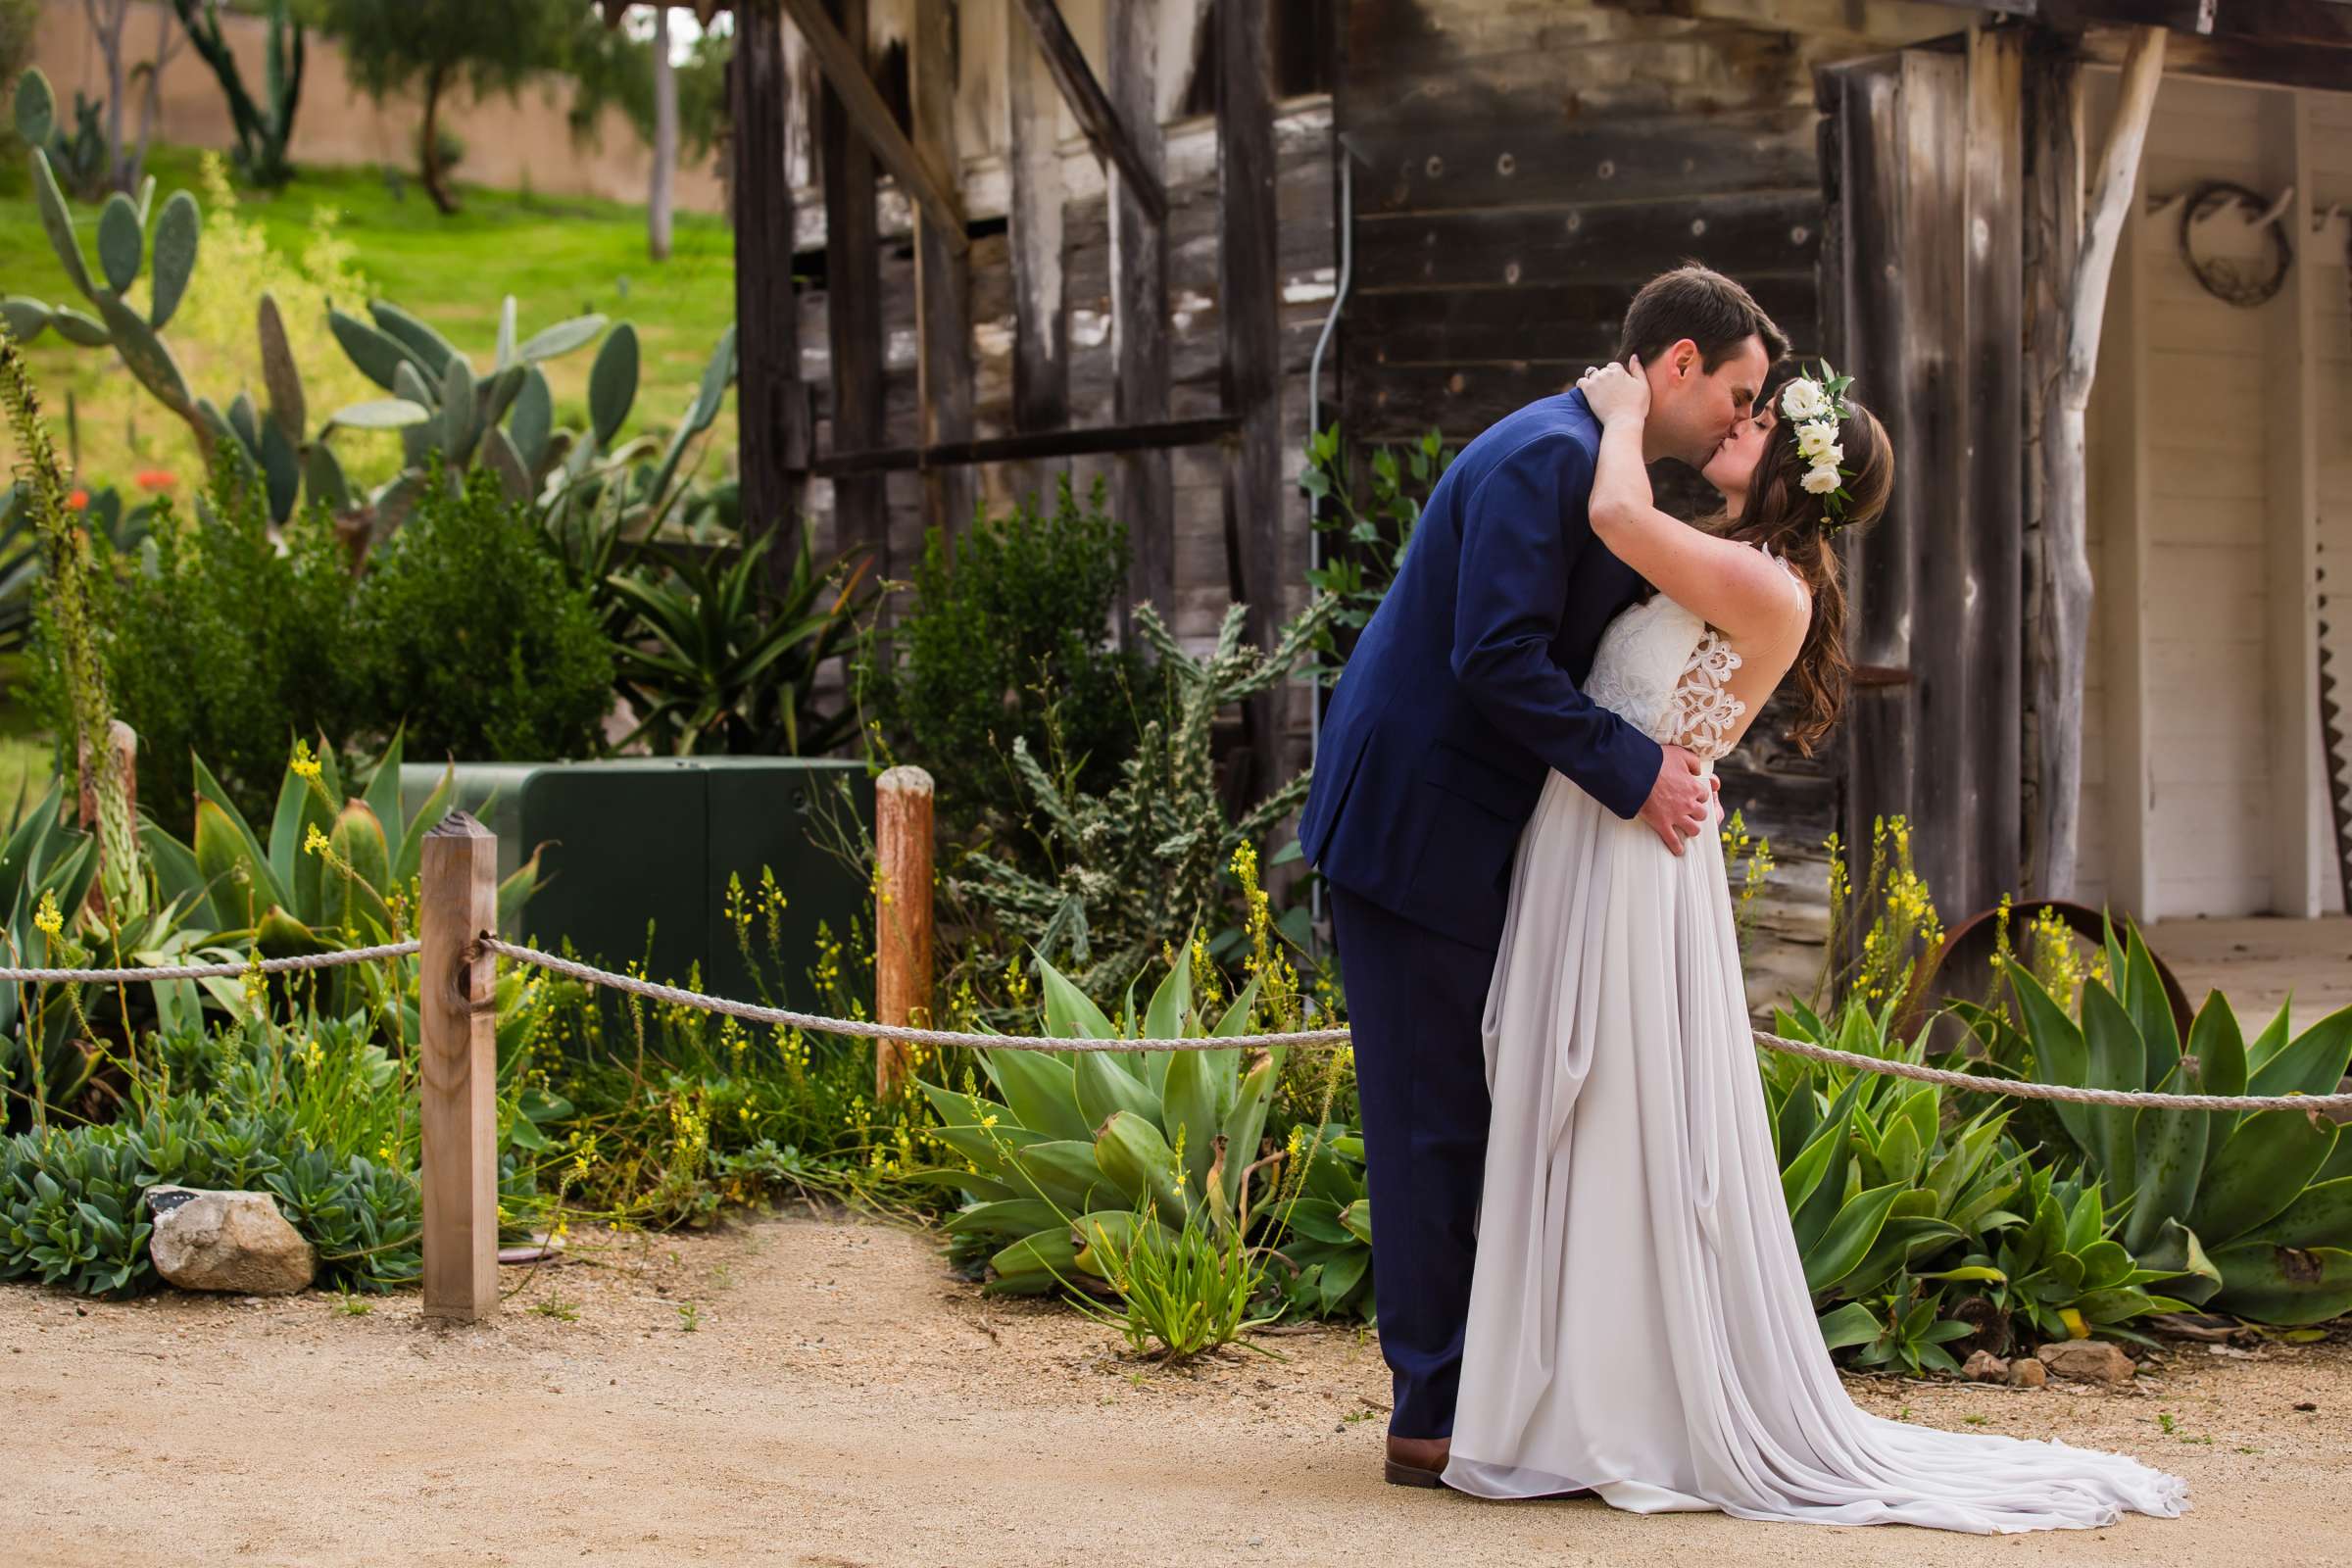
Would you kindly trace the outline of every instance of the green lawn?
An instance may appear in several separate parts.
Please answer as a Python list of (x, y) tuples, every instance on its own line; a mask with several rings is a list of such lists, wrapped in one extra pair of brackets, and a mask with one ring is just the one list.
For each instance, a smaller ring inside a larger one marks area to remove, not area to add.
[[(640, 390), (628, 430), (667, 427), (689, 400), (715, 340), (734, 316), (731, 233), (719, 218), (679, 214), (671, 260), (659, 265), (648, 260), (641, 206), (466, 187), (462, 214), (443, 219), (411, 177), (399, 198), (378, 169), (312, 170), (279, 193), (237, 192), (238, 212), (259, 229), (272, 258), (298, 266), (313, 238), (314, 212), (326, 209), (368, 294), (396, 302), (444, 331), (484, 370), (490, 363), (500, 301), (515, 295), (523, 333), (589, 310), (636, 324), (643, 354)], [(122, 371), (110, 349), (76, 349), (49, 333), (30, 354), (60, 438), (65, 436), (65, 391), (73, 390), (82, 477), (128, 488), (132, 472), (161, 466), (182, 476), (193, 470), (193, 445), (183, 429)], [(41, 229), (23, 167), (12, 162), (0, 186), (0, 291), (80, 306)], [(194, 389), (225, 407), (246, 378), (222, 368), (230, 356), (249, 356), (251, 283), (224, 275), (211, 280), (239, 314), (217, 326), (230, 349), (208, 355), (201, 325), (175, 318), (166, 331)], [(338, 350), (302, 352), (306, 322), (292, 325), (304, 374), (322, 383), (310, 397), (314, 427), (332, 410), (336, 378), (350, 374)], [(584, 350), (548, 367), (563, 420), (584, 422), (585, 380), (594, 350)], [(188, 188), (204, 199), (196, 151), (167, 146), (149, 160), (158, 181), (157, 209), (173, 190)], [(706, 474), (731, 467), (736, 430), (729, 415), (710, 431)], [(77, 228), (92, 259), (98, 207), (75, 205)], [(361, 454), (356, 471), (377, 466)], [(208, 252), (199, 250), (200, 287)]]
[[(236, 191), (236, 208), (264, 256), (224, 255), (209, 226), (190, 293), (165, 332), (193, 390), (225, 408), (241, 387), (262, 403), (253, 313), (265, 267), (301, 268), (314, 243), (315, 214), (325, 209), (365, 295), (395, 301), (453, 338), (481, 372), (491, 364), (500, 302), (515, 295), (522, 334), (587, 311), (635, 323), (642, 353), (639, 394), (623, 435), (668, 428), (691, 399), (713, 345), (734, 317), (731, 231), (716, 217), (678, 215), (671, 260), (649, 261), (641, 206), (465, 187), (461, 215), (441, 218), (412, 178), (398, 199), (378, 169), (315, 169), (278, 194)], [(182, 498), (202, 479), (191, 435), (125, 372), (111, 349), (75, 348), (49, 332), (27, 354), (60, 447), (72, 439), (82, 483), (117, 486), (135, 499), (134, 474), (164, 469)], [(41, 229), (23, 163), (0, 163), (0, 291), (84, 308)], [(324, 335), (323, 306), (314, 306), (315, 320), (289, 319), (314, 429), (342, 403), (378, 395)], [(15, 671), (0, 667), (0, 815), (10, 808), (24, 778), (38, 790), (49, 772), (47, 740), (26, 734)], [(561, 423), (583, 424), (592, 347), (547, 365)], [(356, 479), (382, 478), (398, 466), (398, 445), (390, 435), (338, 434), (334, 445)], [(206, 199), (196, 150), (166, 146), (152, 155), (157, 206), (181, 187)], [(731, 470), (737, 435), (731, 408), (706, 436), (701, 470), (708, 477)], [(77, 227), (93, 277), (98, 206), (74, 204)], [(365, 299), (335, 299), (338, 306), (359, 315)], [(0, 461), (14, 461), (5, 432), (0, 429)]]

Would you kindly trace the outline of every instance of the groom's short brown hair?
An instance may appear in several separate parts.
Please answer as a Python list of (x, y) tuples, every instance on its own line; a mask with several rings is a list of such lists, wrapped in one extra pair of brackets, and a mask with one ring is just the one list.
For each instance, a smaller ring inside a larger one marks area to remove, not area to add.
[(1761, 337), (1769, 363), (1776, 363), (1789, 352), (1788, 339), (1741, 285), (1722, 274), (1697, 264), (1690, 264), (1652, 278), (1638, 292), (1626, 315), (1615, 359), (1620, 365), (1636, 354), (1648, 364), (1677, 342), (1689, 338), (1700, 349), (1704, 368), (1711, 372), (1749, 336)]

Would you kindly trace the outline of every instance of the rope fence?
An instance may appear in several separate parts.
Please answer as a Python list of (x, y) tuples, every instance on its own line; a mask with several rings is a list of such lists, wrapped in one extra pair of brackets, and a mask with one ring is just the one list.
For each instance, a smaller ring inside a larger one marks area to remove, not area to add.
[[(612, 971), (496, 937), (497, 842), (489, 830), (464, 812), (453, 812), (426, 834), (420, 864), (419, 940), (249, 962), (104, 968), (0, 967), (0, 983), (144, 983), (316, 971), (396, 957), (418, 956), (423, 1305), (427, 1317), (477, 1322), (497, 1311), (497, 1064), (493, 956), (589, 985), (780, 1028), (875, 1041), (878, 1095), (904, 1086), (910, 1046), (1042, 1052), (1170, 1052), (1331, 1046), (1351, 1040), (1348, 1027), (1194, 1038), (1095, 1039), (959, 1032), (918, 1026), (932, 994), (929, 878), (885, 865), (875, 913), (878, 1019), (844, 1019), (728, 999)], [(1852, 1053), (1755, 1030), (1758, 1046), (1841, 1067), (1970, 1092), (2097, 1106), (2224, 1112), (2288, 1110), (2352, 1119), (2352, 1094), (2238, 1096), (2112, 1090), (1996, 1078)], [(928, 857), (930, 780), (917, 769), (893, 769), (913, 777), (877, 792), (878, 844), (907, 843)]]
[[(951, 1031), (809, 1013), (730, 999), (626, 975), (482, 933), (466, 950), (466, 962), (489, 953), (573, 980), (662, 1003), (806, 1032), (943, 1049), (981, 1049), (1043, 1052), (1168, 1052), (1312, 1047), (1348, 1043), (1352, 1031), (1347, 1026), (1247, 1035), (1171, 1038), (1083, 1038)], [(2352, 1114), (2352, 1092), (2328, 1095), (2240, 1096), (2108, 1090), (1986, 1076), (1847, 1052), (1758, 1030), (1752, 1038), (1767, 1049), (1855, 1070), (1962, 1090), (2016, 1098), (2114, 1107), (2229, 1112), (2281, 1109)], [(241, 963), (100, 968), (0, 967), (0, 983), (139, 983), (313, 971), (416, 955), (422, 944), (413, 941)]]
[(272, 974), (318, 970), (415, 955), (420, 951), (420, 942), (413, 941), (269, 959), (252, 962), (100, 968), (0, 967), (0, 983), (138, 983), (214, 978), (238, 978), (256, 971)]
[[(1334, 1045), (1352, 1039), (1348, 1027), (1232, 1036), (1168, 1038), (1082, 1038), (959, 1032), (808, 1014), (722, 998), (616, 973), (484, 935), (476, 939), (477, 950), (531, 964), (565, 977), (664, 1003), (805, 1031), (927, 1047), (1055, 1052), (1171, 1052)], [(2286, 1109), (2352, 1112), (2352, 1093), (2324, 1096), (2230, 1096), (2108, 1090), (1995, 1078), (1847, 1052), (1755, 1030), (1757, 1045), (1844, 1067), (1954, 1088), (2030, 1099), (2107, 1106), (2220, 1111)]]

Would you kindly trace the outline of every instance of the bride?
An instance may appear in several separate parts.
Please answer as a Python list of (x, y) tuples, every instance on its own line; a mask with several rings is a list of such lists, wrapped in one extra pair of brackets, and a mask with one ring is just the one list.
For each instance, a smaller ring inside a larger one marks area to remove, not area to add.
[[(1846, 1525), (1902, 1523), (1981, 1533), (2106, 1525), (2127, 1510), (2171, 1517), (2187, 1507), (2183, 1483), (2123, 1456), (2048, 1443), (1907, 1426), (1856, 1410), (1825, 1351), (1789, 1225), (1754, 1054), (1721, 846), (1677, 858), (1641, 821), (1620, 819), (1555, 770), (1522, 837), (1483, 1027), (1492, 1116), (1457, 1414), (1444, 1483), (1491, 1498), (1590, 1491), (1629, 1511), (1715, 1509), (1740, 1517)], [(1649, 389), (1637, 365), (1590, 371), (1580, 385), (1604, 429), (1589, 513), (1601, 543), (1660, 591), (1609, 624), (1585, 690), (1657, 741), (1682, 743), (1709, 766), (1732, 751), (1782, 681), (1792, 678), (1800, 711), (1793, 738), (1808, 750), (1836, 721), (1845, 674), (1835, 531), (1878, 516), (1892, 485), (1892, 457), (1882, 426), (1835, 381), (1795, 378), (1705, 468), (1730, 520), (1714, 535), (1654, 511), (1642, 456)]]

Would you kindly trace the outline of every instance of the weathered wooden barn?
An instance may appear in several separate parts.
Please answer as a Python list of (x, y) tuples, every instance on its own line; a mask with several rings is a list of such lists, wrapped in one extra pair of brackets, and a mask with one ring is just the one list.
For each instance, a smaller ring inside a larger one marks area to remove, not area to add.
[[(1295, 479), (1309, 425), (1339, 420), (1357, 447), (1439, 431), (1456, 443), (1605, 354), (1631, 293), (1656, 270), (1695, 258), (1745, 279), (1808, 357), (1828, 354), (1894, 431), (1903, 479), (1886, 523), (1852, 548), (1854, 717), (1828, 755), (1808, 760), (1760, 735), (1725, 789), (1795, 862), (1838, 827), (1854, 842), (1883, 811), (1914, 818), (1922, 869), (1952, 916), (2017, 888), (2070, 893), (2146, 917), (2340, 910), (2347, 868), (2346, 748), (2326, 694), (2352, 666), (2352, 617), (2327, 615), (2326, 589), (2352, 574), (2352, 334), (2345, 264), (2352, 194), (2352, 6), (2318, 0), (788, 0), (738, 7), (734, 114), (747, 505), (757, 516), (806, 505), (828, 544), (867, 544), (903, 570), (922, 534), (1068, 468), (1109, 477), (1137, 549), (1133, 588), (1196, 640), (1241, 596), (1260, 632), (1303, 598), (1310, 527)], [(1306, 760), (1312, 701), (1303, 689), (1250, 715), (1253, 755)]]

